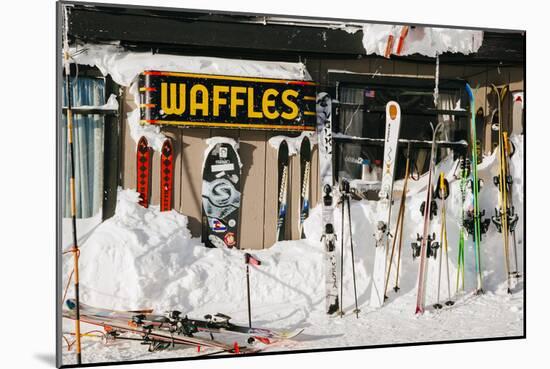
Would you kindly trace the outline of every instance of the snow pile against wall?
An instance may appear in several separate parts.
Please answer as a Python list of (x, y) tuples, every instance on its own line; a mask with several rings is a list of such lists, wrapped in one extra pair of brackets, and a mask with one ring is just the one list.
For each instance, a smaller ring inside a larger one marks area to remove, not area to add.
[[(469, 54), (477, 52), (481, 46), (483, 39), (483, 31), (430, 27), (415, 26), (410, 28), (403, 42), (402, 56), (417, 54), (433, 57), (446, 52), (455, 53)], [(376, 54), (384, 57), (388, 41), (389, 35), (393, 36), (394, 43), (392, 53), (396, 53), (401, 33), (403, 27), (398, 25), (376, 24), (365, 24), (363, 27), (363, 45), (367, 54)]]
[(208, 74), (247, 77), (301, 80), (311, 81), (311, 77), (303, 63), (275, 62), (266, 61), (246, 60), (193, 56), (154, 54), (150, 52), (132, 52), (116, 45), (86, 44), (71, 48), (70, 53), (75, 62), (83, 65), (96, 66), (104, 76), (109, 75), (115, 82), (122, 86), (129, 87), (128, 93), (134, 97), (134, 109), (128, 112), (127, 116), (131, 137), (137, 143), (142, 136), (146, 137), (150, 146), (159, 153), (166, 138), (160, 131), (160, 127), (140, 124), (139, 98), (137, 76), (145, 70), (172, 71), (201, 74)]
[[(94, 229), (81, 246), (81, 266), (80, 277), (82, 301), (92, 305), (118, 309), (153, 308), (159, 312), (176, 308), (193, 316), (220, 311), (230, 315), (237, 321), (246, 321), (246, 289), (244, 251), (218, 248), (206, 249), (199, 239), (191, 239), (186, 217), (174, 211), (162, 212), (155, 205), (146, 209), (138, 205), (138, 194), (131, 190), (120, 190), (115, 215)], [(280, 322), (290, 326), (324, 314), (325, 296), (323, 247), (320, 241), (321, 231), (321, 206), (316, 206), (304, 224), (307, 240), (277, 242), (272, 248), (252, 253), (263, 262), (259, 267), (251, 267), (251, 284), (253, 311), (259, 324), (266, 321), (275, 326)], [(406, 208), (399, 294), (393, 292), (395, 268), (390, 279), (388, 304), (398, 307), (407, 316), (413, 316), (419, 259), (412, 260), (410, 244), (421, 231), (422, 217), (418, 207), (425, 198), (425, 187), (411, 185)], [(370, 278), (374, 256), (374, 233), (376, 201), (352, 201), (351, 211), (357, 281), (358, 301), (363, 313), (369, 312)], [(483, 239), (481, 260), (487, 299), (507, 299), (503, 255), (502, 236), (492, 224)], [(451, 295), (455, 294), (457, 249), (461, 203), (459, 185), (452, 172), (457, 163), (448, 158), (437, 167), (436, 173), (444, 169), (451, 186), (451, 194), (447, 201), (447, 227), (448, 231)], [(522, 264), (523, 232), (523, 141), (521, 136), (512, 136), (512, 141), (517, 150), (509, 165), (514, 179), (513, 196), (514, 204), (520, 220), (516, 232), (520, 269)], [(480, 192), (480, 206), (490, 217), (497, 203), (498, 191), (491, 178), (498, 173), (498, 162), (494, 154), (485, 158), (479, 169), (479, 176), (484, 184)], [(349, 312), (353, 307), (353, 288), (347, 226), (346, 222), (344, 262), (344, 309)], [(475, 285), (474, 254), (471, 236), (465, 249), (466, 266), (466, 294), (462, 299), (468, 299)], [(438, 263), (430, 259), (428, 269), (426, 304), (435, 303)], [(341, 209), (335, 210), (335, 226), (340, 250)], [(441, 299), (446, 299), (448, 294), (445, 272), (442, 272)], [(439, 240), (440, 215), (434, 218), (432, 229)], [(64, 266), (65, 278), (71, 269), (72, 259), (67, 255)], [(396, 196), (391, 227), (395, 225), (399, 200)]]

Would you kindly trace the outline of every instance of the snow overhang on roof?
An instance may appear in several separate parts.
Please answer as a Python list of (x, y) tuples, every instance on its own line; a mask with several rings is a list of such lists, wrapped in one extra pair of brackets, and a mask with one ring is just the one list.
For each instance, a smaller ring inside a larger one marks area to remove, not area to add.
[(142, 71), (151, 70), (232, 76), (266, 78), (297, 80), (311, 81), (312, 79), (304, 64), (299, 62), (281, 62), (208, 57), (165, 54), (155, 54), (151, 52), (134, 52), (117, 45), (86, 44), (71, 48), (70, 54), (74, 55), (73, 60), (79, 64), (97, 67), (103, 75), (110, 75), (115, 82), (123, 86), (129, 86)]

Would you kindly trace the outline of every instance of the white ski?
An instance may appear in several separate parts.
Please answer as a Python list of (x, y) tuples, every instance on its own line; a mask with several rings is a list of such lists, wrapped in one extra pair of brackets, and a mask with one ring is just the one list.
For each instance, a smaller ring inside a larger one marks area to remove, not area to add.
[(334, 209), (333, 190), (332, 155), (332, 103), (329, 95), (325, 92), (318, 94), (316, 103), (317, 121), (317, 131), (319, 143), (319, 165), (321, 186), (323, 235), (322, 239), (325, 249), (325, 272), (326, 294), (326, 310), (327, 314), (333, 314), (337, 312), (339, 307), (336, 256), (336, 237), (334, 230), (333, 222), (334, 218), (333, 213)]
[(381, 183), (381, 188), (379, 194), (380, 199), (377, 206), (377, 221), (375, 237), (375, 257), (372, 275), (372, 285), (370, 303), (371, 307), (379, 307), (383, 305), (384, 301), (384, 291), (387, 262), (387, 253), (389, 245), (389, 239), (392, 197), (395, 167), (395, 160), (397, 152), (401, 118), (401, 114), (399, 104), (393, 101), (389, 101), (386, 106), (386, 120), (385, 139), (383, 163)]

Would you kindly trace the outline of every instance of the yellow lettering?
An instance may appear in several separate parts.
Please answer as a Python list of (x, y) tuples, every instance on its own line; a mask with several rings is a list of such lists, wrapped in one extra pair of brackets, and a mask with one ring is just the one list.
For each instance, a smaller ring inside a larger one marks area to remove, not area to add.
[(214, 85), (213, 88), (213, 115), (215, 116), (219, 116), (220, 109), (220, 105), (224, 105), (227, 104), (227, 100), (225, 97), (221, 97), (220, 94), (229, 92), (229, 88), (228, 86), (224, 86)]
[(255, 111), (254, 108), (254, 91), (253, 87), (249, 87), (248, 90), (248, 117), (251, 118), (262, 118), (263, 116), (261, 112), (259, 111)]
[(246, 92), (246, 87), (239, 86), (235, 86), (231, 88), (231, 102), (230, 111), (231, 117), (236, 117), (237, 115), (237, 107), (240, 106), (244, 106), (244, 99), (238, 97), (238, 94), (241, 94)]
[[(201, 110), (201, 116), (208, 116), (209, 112), (208, 105), (209, 100), (208, 95), (208, 91), (205, 86), (200, 84), (196, 84), (191, 88), (190, 93), (190, 115), (196, 115), (197, 110)], [(197, 100), (200, 91), (201, 93), (201, 100), (199, 103)]]
[(289, 95), (295, 98), (298, 96), (298, 92), (294, 90), (285, 90), (282, 94), (282, 100), (283, 104), (284, 104), (291, 109), (290, 112), (282, 112), (281, 117), (288, 120), (292, 120), (296, 118), (298, 115), (299, 110), (297, 105), (296, 102), (289, 99)]
[(264, 91), (264, 92), (262, 100), (262, 108), (264, 116), (268, 118), (269, 119), (277, 119), (279, 116), (279, 112), (275, 110), (274, 112), (270, 111), (270, 107), (275, 107), (275, 101), (274, 99), (270, 99), (270, 96), (276, 97), (279, 93), (277, 90), (273, 89), (268, 89)]
[(165, 114), (170, 115), (174, 114), (179, 115), (183, 114), (185, 110), (185, 93), (186, 91), (185, 84), (179, 84), (179, 95), (177, 91), (178, 84), (174, 83), (170, 83), (170, 102), (168, 105), (168, 83), (164, 82), (161, 85), (161, 108)]

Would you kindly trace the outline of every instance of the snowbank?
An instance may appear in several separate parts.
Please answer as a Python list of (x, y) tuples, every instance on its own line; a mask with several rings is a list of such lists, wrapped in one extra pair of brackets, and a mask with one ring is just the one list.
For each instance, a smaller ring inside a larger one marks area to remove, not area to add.
[[(415, 54), (419, 54), (431, 57), (442, 54), (446, 52), (455, 53), (469, 54), (477, 52), (481, 46), (483, 39), (483, 31), (445, 28), (427, 27), (416, 26), (410, 28), (403, 44), (403, 48), (400, 55), (405, 56)], [(384, 57), (389, 36), (392, 35), (395, 41), (393, 45), (392, 53), (396, 53), (401, 32), (402, 26), (382, 24), (365, 24), (363, 27), (363, 45), (367, 54), (376, 54)]]
[[(118, 195), (118, 202), (115, 215), (95, 228), (81, 246), (81, 298), (88, 304), (119, 309), (153, 308), (159, 311), (178, 309), (193, 316), (220, 311), (232, 316), (238, 321), (246, 321), (246, 305), (244, 251), (228, 249), (208, 249), (197, 239), (191, 238), (186, 217), (174, 211), (162, 212), (155, 205), (146, 209), (138, 205), (138, 194), (131, 190), (121, 190)], [(275, 326), (282, 321), (288, 326), (306, 322), (324, 313), (324, 279), (323, 248), (319, 241), (321, 236), (321, 207), (316, 206), (304, 224), (307, 240), (279, 242), (269, 249), (252, 253), (264, 263), (259, 267), (254, 267), (251, 273), (253, 314)], [(418, 209), (425, 196), (425, 187), (413, 185), (421, 182), (409, 182), (410, 190), (406, 208), (399, 295), (392, 292), (395, 268), (390, 279), (388, 304), (399, 307), (406, 316), (413, 316), (418, 262), (412, 259), (410, 245), (421, 231), (422, 215)], [(374, 254), (374, 243), (376, 202), (363, 200), (351, 202), (352, 224), (359, 305), (364, 313), (369, 313), (370, 279)], [(481, 260), (484, 273), (484, 285), (488, 298), (507, 300), (501, 235), (492, 224), (483, 239)], [(460, 200), (459, 183), (451, 176), (456, 163), (448, 159), (439, 164), (437, 171), (445, 170), (451, 186), (451, 195), (447, 201), (447, 219), (451, 296), (455, 295), (456, 262), (459, 228)], [(517, 151), (510, 164), (514, 180), (513, 202), (520, 219), (517, 230), (518, 262), (522, 266), (523, 232), (522, 222), (523, 216), (523, 141), (521, 136), (511, 136)], [(497, 202), (498, 191), (491, 181), (498, 169), (498, 163), (494, 154), (485, 158), (479, 169), (479, 176), (484, 183), (480, 193), (480, 204), (490, 217)], [(353, 289), (347, 231), (344, 237), (344, 309), (350, 312), (353, 302)], [(466, 251), (466, 298), (475, 287), (473, 243), (469, 237)], [(436, 298), (438, 260), (429, 262), (426, 304), (431, 306)], [(441, 285), (441, 297), (445, 300), (448, 295), (446, 275), (443, 270)], [(340, 208), (335, 210), (335, 228), (339, 237), (341, 227)], [(432, 230), (439, 239), (440, 219), (438, 215), (433, 222)], [(70, 273), (71, 260), (66, 256), (64, 267), (65, 277)], [(395, 224), (399, 199), (394, 202), (392, 229)]]

